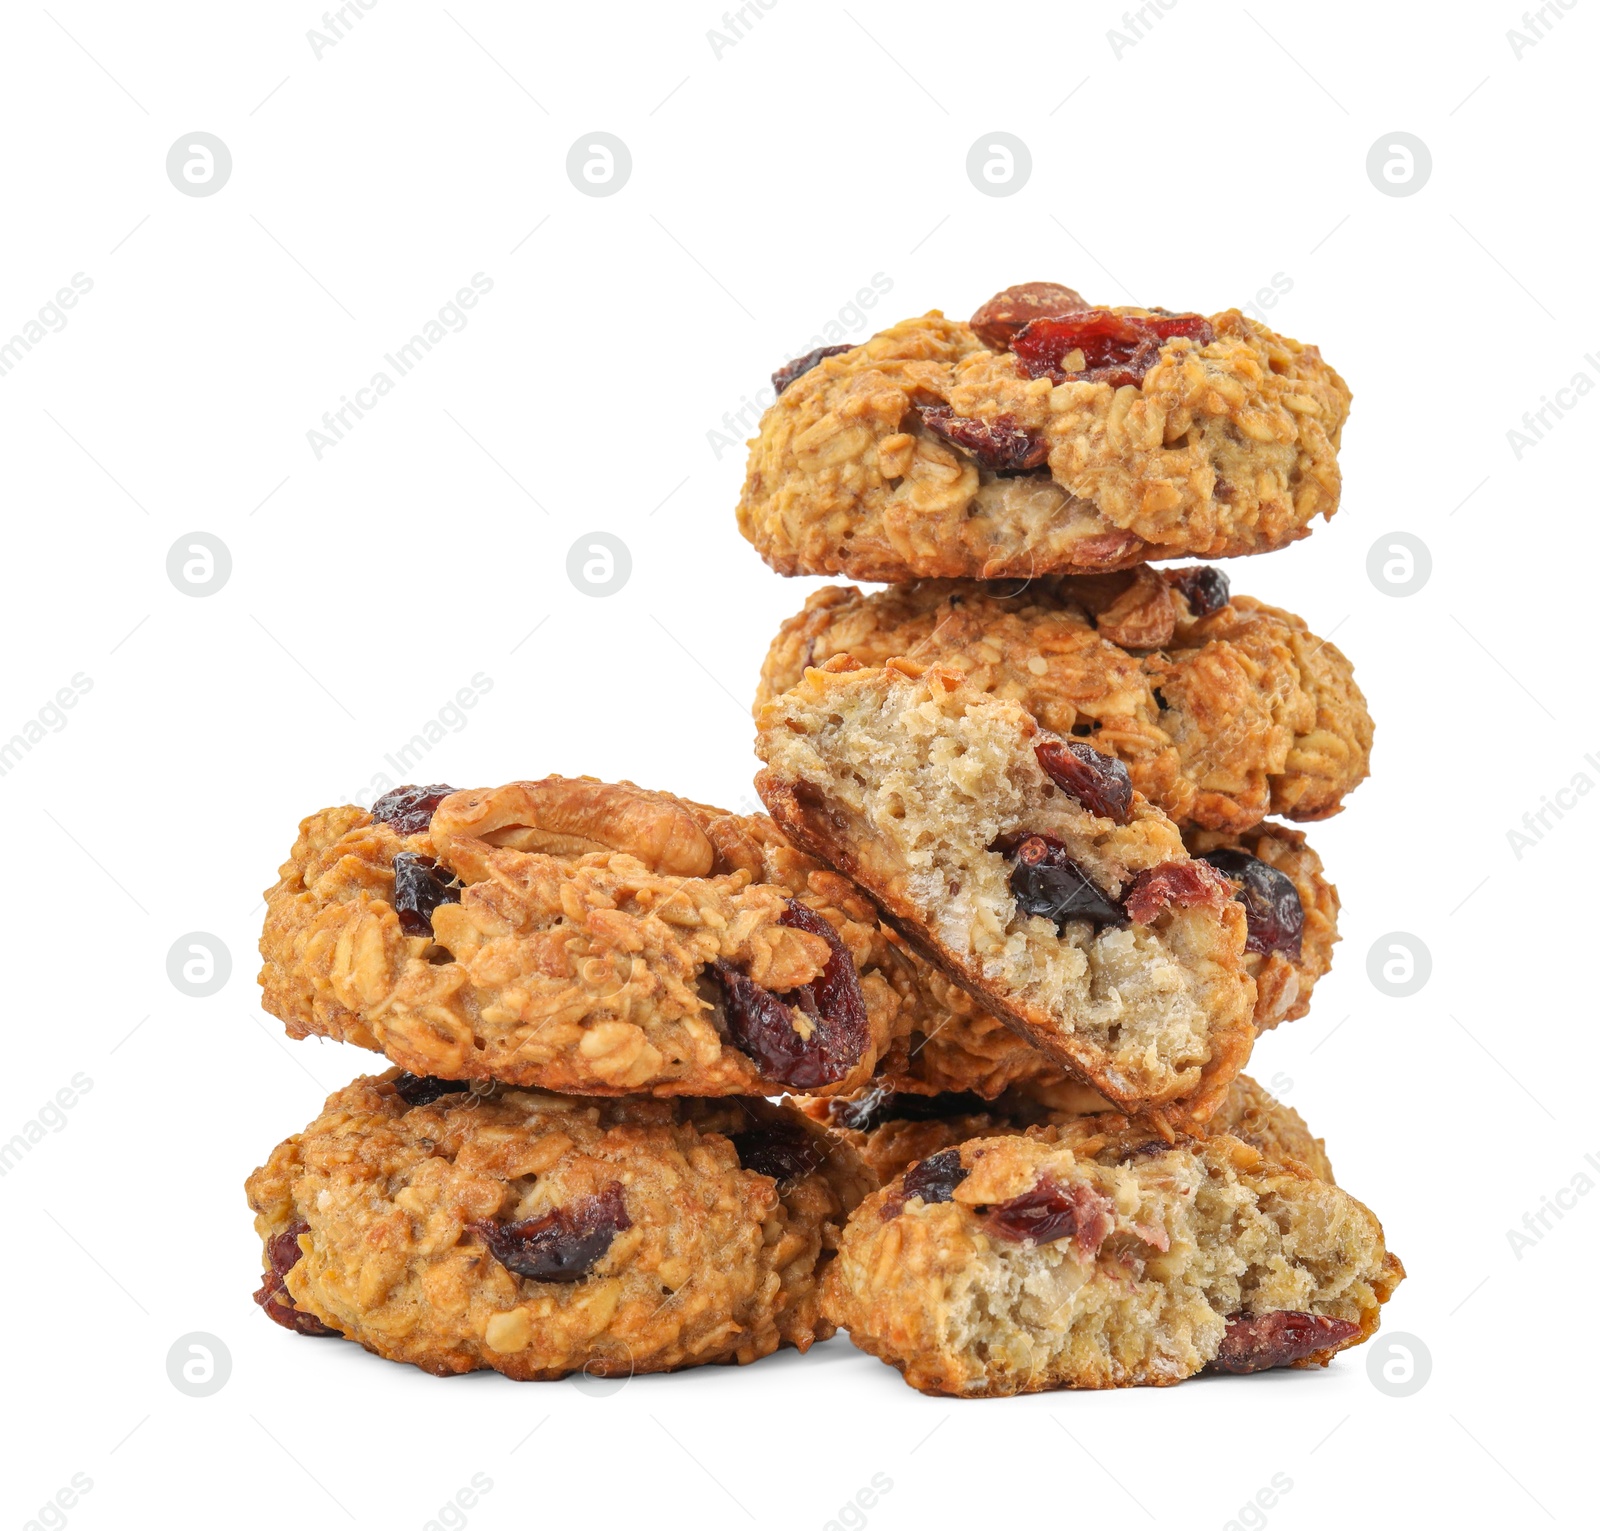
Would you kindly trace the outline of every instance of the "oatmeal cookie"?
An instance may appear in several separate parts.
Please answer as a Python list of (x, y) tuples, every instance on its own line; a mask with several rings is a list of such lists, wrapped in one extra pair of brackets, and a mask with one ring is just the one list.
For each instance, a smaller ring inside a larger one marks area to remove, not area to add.
[(1152, 1111), (1171, 1123), (1205, 1119), (1250, 1055), (1255, 987), (1244, 964), (1247, 919), (1232, 882), (1209, 864), (1191, 857), (1171, 821), (1133, 789), (1124, 766), (1083, 743), (1046, 734), (1018, 704), (968, 687), (958, 671), (897, 660), (872, 671), (841, 655), (761, 710), (757, 750), (768, 766), (757, 778), (758, 790), (786, 836), (863, 887), (906, 941), (1022, 1037), (1130, 1113)]
[(553, 1379), (580, 1370), (604, 1376), (663, 1371), (711, 1362), (755, 1360), (786, 1344), (805, 1349), (834, 1331), (819, 1309), (819, 1277), (836, 1248), (844, 1218), (872, 1183), (854, 1151), (793, 1109), (760, 1100), (579, 1099), (497, 1085), (468, 1086), (395, 1071), (359, 1080), (330, 1097), (316, 1122), (279, 1145), (245, 1185), (263, 1247), (264, 1278), (256, 1299), (274, 1320), (300, 1333), (343, 1335), (378, 1355), (443, 1375), (490, 1367), (520, 1381)]
[[(1243, 963), (1256, 986), (1252, 1020), (1258, 1033), (1307, 1014), (1314, 983), (1329, 970), (1337, 931), (1338, 894), (1302, 833), (1268, 821), (1238, 836), (1188, 828), (1183, 837), (1190, 854), (1211, 860), (1233, 880), (1246, 914), (1247, 937)], [(1030, 1045), (943, 974), (910, 954), (913, 974), (889, 1047), (877, 1065), (874, 1085), (902, 1092), (967, 1092), (990, 1099), (1019, 1084), (1041, 1088), (1072, 1083), (1054, 1059)]]
[(1231, 1134), (1166, 1139), (1114, 1117), (1088, 1117), (1047, 1131), (979, 1138), (925, 1157), (855, 1210), (823, 1286), (823, 1311), (860, 1347), (894, 1366), (920, 1391), (966, 1398), (1058, 1389), (1172, 1384), (1201, 1371), (1250, 1372), (1285, 1365), (1326, 1365), (1336, 1352), (1369, 1339), (1405, 1270), (1385, 1246), (1381, 1224), (1363, 1204), (1296, 1164), (1277, 1164)]
[(1034, 580), (1025, 584), (933, 579), (867, 594), (853, 587), (825, 587), (783, 624), (766, 657), (756, 707), (798, 684), (805, 668), (844, 653), (872, 667), (899, 656), (959, 669), (973, 686), (1021, 702), (1047, 730), (1084, 738), (1126, 763), (1137, 788), (1176, 821), (1222, 831), (1245, 831), (1270, 813), (1309, 821), (1331, 816), (1367, 774), (1374, 728), (1348, 659), (1297, 617), (1244, 596), (1233, 596), (1221, 570), (1202, 566)]
[(765, 816), (742, 817), (626, 784), (554, 777), (464, 792), (443, 786), (398, 788), (372, 806), (331, 808), (307, 818), (268, 902), (261, 944), (263, 1004), (296, 1038), (316, 1033), (377, 1050), (412, 1072), (455, 1079), (488, 1079), (574, 1093), (719, 1095), (858, 1088), (888, 1043), (908, 978), (905, 960), (883, 935), (871, 905), (843, 878), (790, 847)]
[(737, 518), (740, 530), (777, 572), (895, 582), (930, 577), (989, 579), (1119, 569), (1161, 557), (1218, 557), (1266, 551), (1306, 535), (1315, 516), (1332, 517), (1341, 495), (1337, 451), (1351, 395), (1318, 352), (1231, 310), (1207, 318), (1134, 308), (1092, 309), (1070, 290), (1032, 284), (1000, 294), (964, 324), (935, 312), (903, 322), (840, 354), (809, 356), (774, 376), (778, 395), (753, 440)]
[[(809, 1097), (797, 1102), (807, 1114), (850, 1142), (882, 1186), (919, 1160), (973, 1138), (1009, 1134), (1032, 1128), (1048, 1130), (1074, 1124), (1084, 1116), (1112, 1114), (1114, 1108), (1101, 1095), (1064, 1074), (1053, 1079), (1015, 1086), (991, 1101), (970, 1093), (904, 1094), (878, 1084), (854, 1099)], [(1331, 1185), (1334, 1177), (1323, 1139), (1314, 1137), (1302, 1118), (1247, 1075), (1237, 1075), (1219, 1107), (1204, 1127), (1206, 1135), (1229, 1134), (1246, 1142), (1277, 1163), (1294, 1162)]]

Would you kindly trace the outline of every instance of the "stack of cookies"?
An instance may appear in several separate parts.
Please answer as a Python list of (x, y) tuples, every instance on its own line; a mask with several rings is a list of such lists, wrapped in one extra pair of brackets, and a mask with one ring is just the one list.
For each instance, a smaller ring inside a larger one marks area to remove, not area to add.
[(1371, 1211), (1335, 1185), (1321, 1139), (1243, 1073), (1258, 1033), (1304, 1015), (1337, 938), (1338, 896), (1295, 821), (1328, 817), (1367, 773), (1372, 726), (1346, 658), (1292, 615), (1239, 595), (1214, 565), (1150, 563), (1271, 551), (1338, 507), (1337, 448), (1350, 394), (1319, 354), (1241, 315), (1095, 308), (1064, 286), (1031, 284), (1001, 293), (964, 324), (933, 314), (788, 364), (752, 448), (738, 525), (777, 571), (889, 583), (887, 589), (823, 588), (779, 630), (755, 701), (763, 815), (740, 816), (633, 784), (553, 777), (478, 791), (419, 785), (308, 817), (267, 901), (263, 1003), (296, 1036), (331, 1036), (383, 1052), (395, 1067), (341, 1090), (248, 1181), (266, 1266), (257, 1302), (286, 1329), (345, 1338), (441, 1374), (488, 1366), (519, 1379), (664, 1370), (806, 1347), (841, 1328), (925, 1391), (963, 1396), (1173, 1382), (1202, 1371), (1318, 1365), (1370, 1336), (1403, 1272)]

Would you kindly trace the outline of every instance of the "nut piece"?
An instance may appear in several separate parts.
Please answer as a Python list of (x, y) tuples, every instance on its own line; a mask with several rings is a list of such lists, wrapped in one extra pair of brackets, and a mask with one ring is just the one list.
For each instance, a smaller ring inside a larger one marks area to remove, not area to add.
[(1127, 589), (1095, 619), (1096, 631), (1106, 640), (1127, 649), (1150, 649), (1164, 647), (1172, 638), (1175, 622), (1174, 604), (1168, 582), (1147, 566), (1140, 566)]
[(703, 877), (712, 873), (716, 849), (688, 811), (629, 784), (609, 784), (591, 778), (549, 778), (457, 793), (444, 800), (434, 813), (431, 832), (436, 851), (458, 872), (465, 873), (483, 845), (566, 857), (608, 851), (630, 853), (657, 874)]
[(969, 322), (973, 331), (985, 344), (998, 351), (1006, 351), (1013, 336), (1032, 320), (1042, 317), (1056, 317), (1092, 307), (1076, 291), (1056, 283), (1032, 282), (1010, 287), (992, 297), (976, 311)]

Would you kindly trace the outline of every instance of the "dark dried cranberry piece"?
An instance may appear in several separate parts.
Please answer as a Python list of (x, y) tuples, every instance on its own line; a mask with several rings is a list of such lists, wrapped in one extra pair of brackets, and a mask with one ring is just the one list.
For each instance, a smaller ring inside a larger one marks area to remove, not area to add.
[(954, 1189), (968, 1177), (971, 1171), (962, 1165), (959, 1148), (950, 1148), (931, 1155), (917, 1162), (905, 1172), (902, 1182), (902, 1197), (907, 1200), (917, 1196), (927, 1203), (945, 1203), (952, 1200)]
[(780, 1183), (796, 1181), (819, 1168), (827, 1156), (827, 1148), (803, 1128), (793, 1123), (768, 1123), (731, 1135), (742, 1169), (769, 1176)]
[(1092, 307), (1074, 290), (1056, 283), (1035, 282), (1016, 285), (997, 294), (981, 306), (969, 321), (969, 326), (984, 344), (997, 351), (1005, 351), (1017, 333), (1034, 319), (1061, 316), (1086, 310)]
[(1225, 1336), (1208, 1370), (1241, 1374), (1284, 1366), (1344, 1343), (1360, 1332), (1358, 1323), (1296, 1311), (1278, 1311), (1254, 1316), (1239, 1314), (1228, 1319)]
[(948, 404), (916, 405), (916, 411), (924, 427), (971, 457), (983, 468), (1002, 474), (1028, 471), (1044, 465), (1050, 446), (1044, 438), (1018, 425), (1014, 415), (1002, 413), (990, 421), (957, 415)]
[(1301, 958), (1304, 912), (1302, 901), (1294, 883), (1283, 873), (1255, 857), (1237, 849), (1219, 849), (1201, 858), (1238, 884), (1236, 895), (1245, 907), (1247, 926), (1246, 950), (1264, 954), (1280, 952), (1294, 962)]
[(312, 1314), (297, 1309), (285, 1288), (284, 1278), (302, 1256), (297, 1239), (310, 1230), (305, 1221), (298, 1221), (268, 1241), (267, 1250), (269, 1264), (263, 1273), (261, 1285), (252, 1298), (274, 1322), (299, 1334), (315, 1337), (337, 1336), (339, 1332), (324, 1324)]
[(373, 820), (389, 825), (398, 835), (406, 836), (426, 831), (440, 802), (458, 789), (444, 784), (434, 784), (429, 786), (405, 785), (394, 789), (375, 800), (370, 811)]
[(402, 930), (409, 936), (432, 936), (432, 914), (441, 904), (461, 902), (461, 885), (447, 872), (442, 872), (432, 858), (409, 852), (396, 854), (393, 865), (395, 884), (393, 902)]
[[(792, 1088), (810, 1089), (842, 1080), (857, 1065), (867, 1045), (870, 1030), (856, 967), (847, 948), (829, 922), (798, 900), (790, 899), (779, 923), (823, 937), (832, 951), (820, 977), (786, 995), (774, 994), (720, 959), (714, 969), (723, 986), (728, 1030), (735, 1045), (753, 1059), (766, 1077)], [(809, 1035), (802, 1035), (795, 1025), (795, 1009), (801, 1010), (809, 1024)]]
[(1030, 835), (1017, 846), (1009, 884), (1021, 913), (1052, 919), (1060, 930), (1070, 920), (1089, 920), (1097, 930), (1109, 925), (1126, 926), (1130, 920), (1123, 908), (1108, 897), (1068, 855), (1064, 846), (1047, 836)]
[(971, 1092), (947, 1092), (931, 1095), (896, 1092), (883, 1085), (876, 1085), (853, 1100), (834, 1100), (829, 1103), (829, 1119), (835, 1126), (868, 1133), (890, 1121), (924, 1122), (985, 1113), (992, 1108), (992, 1103)]
[(770, 376), (775, 393), (780, 394), (791, 384), (826, 358), (844, 353), (854, 348), (850, 344), (819, 347), (787, 363)]
[(432, 1103), (444, 1095), (468, 1091), (471, 1087), (467, 1081), (446, 1080), (433, 1076), (418, 1076), (408, 1071), (403, 1071), (391, 1082), (396, 1092), (410, 1107), (421, 1107)]
[(484, 1240), (493, 1256), (513, 1274), (540, 1281), (571, 1282), (584, 1278), (607, 1252), (617, 1233), (633, 1226), (625, 1210), (623, 1186), (615, 1180), (599, 1193), (535, 1218), (512, 1224), (476, 1222), (467, 1225)]
[(1119, 826), (1127, 824), (1131, 816), (1133, 788), (1127, 766), (1115, 757), (1096, 750), (1092, 746), (1070, 739), (1046, 738), (1035, 746), (1035, 755), (1041, 767), (1053, 781), (1092, 814), (1110, 819)]
[(1199, 565), (1191, 567), (1163, 572), (1163, 577), (1185, 598), (1195, 618), (1208, 616), (1227, 606), (1230, 595), (1230, 583), (1227, 575), (1213, 566)]
[(1092, 1259), (1115, 1225), (1115, 1204), (1083, 1182), (1062, 1183), (1047, 1173), (1027, 1192), (986, 1209), (982, 1216), (986, 1227), (997, 1236), (1014, 1242), (1049, 1243), (1071, 1237), (1080, 1256)]
[(1206, 906), (1221, 908), (1234, 894), (1226, 880), (1203, 860), (1193, 859), (1185, 862), (1167, 862), (1139, 873), (1124, 898), (1123, 907), (1136, 923), (1149, 924), (1163, 911), (1175, 905), (1182, 908)]
[(302, 1235), (309, 1233), (309, 1224), (302, 1220), (294, 1223), (268, 1240), (267, 1251), (271, 1273), (279, 1278), (280, 1282), (303, 1256), (298, 1241)]
[[(1048, 376), (1057, 384), (1070, 380), (1104, 383), (1114, 386), (1140, 386), (1167, 340), (1184, 337), (1203, 347), (1214, 339), (1214, 331), (1208, 320), (1197, 314), (1147, 317), (1121, 316), (1105, 310), (1090, 310), (1079, 314), (1036, 319), (1023, 328), (1009, 343), (1024, 375), (1033, 378)], [(1083, 352), (1084, 369), (1068, 374), (1061, 365), (1072, 351)]]

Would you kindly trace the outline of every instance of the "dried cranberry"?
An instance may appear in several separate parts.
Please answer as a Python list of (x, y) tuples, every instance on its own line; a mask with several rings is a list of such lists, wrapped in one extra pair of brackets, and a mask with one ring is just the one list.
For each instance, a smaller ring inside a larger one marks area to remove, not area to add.
[(1049, 443), (1042, 437), (1018, 425), (1014, 415), (1002, 413), (990, 421), (957, 415), (948, 404), (916, 405), (916, 411), (924, 427), (971, 457), (983, 468), (1002, 474), (1028, 471), (1042, 466), (1048, 457)]
[(780, 394), (791, 384), (826, 358), (844, 353), (854, 348), (847, 344), (819, 347), (787, 363), (770, 376), (775, 393)]
[(625, 1207), (622, 1183), (613, 1181), (601, 1192), (533, 1219), (511, 1224), (476, 1222), (467, 1225), (484, 1240), (493, 1256), (513, 1274), (540, 1281), (571, 1282), (584, 1278), (607, 1252), (617, 1233), (633, 1226)]
[(829, 1103), (829, 1121), (839, 1127), (868, 1133), (890, 1121), (923, 1122), (986, 1113), (992, 1104), (971, 1092), (951, 1092), (929, 1095), (896, 1092), (883, 1085), (877, 1085), (853, 1100), (835, 1100)]
[(970, 1170), (962, 1165), (959, 1148), (950, 1148), (924, 1158), (909, 1168), (902, 1178), (902, 1194), (906, 1200), (919, 1196), (925, 1203), (945, 1203), (952, 1200), (954, 1189), (968, 1177)]
[(1083, 1182), (1062, 1183), (1047, 1173), (1027, 1192), (986, 1209), (982, 1215), (985, 1226), (996, 1236), (1015, 1242), (1050, 1243), (1071, 1237), (1080, 1256), (1092, 1258), (1115, 1225), (1115, 1204)]
[(1125, 926), (1130, 920), (1123, 908), (1108, 897), (1068, 855), (1063, 844), (1043, 835), (1029, 835), (1015, 849), (1015, 863), (1008, 882), (1021, 913), (1052, 919), (1060, 930), (1070, 920), (1088, 920), (1097, 930), (1109, 925)]
[(1279, 1311), (1258, 1315), (1236, 1315), (1228, 1319), (1226, 1332), (1210, 1370), (1238, 1374), (1249, 1373), (1288, 1365), (1318, 1352), (1339, 1346), (1359, 1333), (1359, 1325), (1350, 1321), (1295, 1311)]
[(434, 784), (429, 786), (405, 785), (394, 789), (375, 800), (370, 811), (373, 821), (389, 825), (397, 835), (406, 836), (426, 831), (440, 802), (458, 789), (444, 784)]
[[(797, 900), (791, 899), (779, 923), (822, 937), (832, 950), (821, 976), (786, 995), (773, 994), (724, 961), (716, 962), (714, 969), (723, 986), (728, 1031), (735, 1045), (753, 1059), (767, 1078), (794, 1088), (809, 1089), (837, 1082), (850, 1074), (865, 1050), (871, 1032), (854, 960), (829, 921)], [(799, 1009), (809, 1021), (809, 1036), (802, 1036), (795, 1023), (794, 1010)]]
[(798, 1124), (781, 1122), (761, 1125), (733, 1135), (731, 1139), (743, 1169), (769, 1176), (778, 1182), (793, 1182), (818, 1169), (827, 1157), (827, 1148)]
[(1035, 746), (1035, 754), (1040, 766), (1053, 781), (1092, 814), (1110, 819), (1119, 826), (1127, 824), (1131, 816), (1133, 788), (1126, 765), (1118, 759), (1075, 740), (1048, 737)]
[(263, 1273), (261, 1285), (252, 1298), (274, 1322), (294, 1332), (313, 1337), (337, 1336), (339, 1332), (324, 1324), (312, 1314), (297, 1309), (285, 1288), (284, 1278), (300, 1259), (299, 1237), (309, 1231), (309, 1224), (299, 1221), (274, 1236), (267, 1243), (268, 1266)]
[(1230, 595), (1230, 584), (1227, 575), (1213, 566), (1198, 565), (1177, 570), (1163, 571), (1164, 577), (1185, 599), (1196, 618), (1208, 616), (1227, 606)]
[(418, 1076), (408, 1071), (403, 1071), (391, 1082), (396, 1092), (410, 1107), (421, 1107), (432, 1103), (445, 1094), (464, 1092), (471, 1088), (467, 1081), (446, 1080), (433, 1076)]
[(461, 887), (448, 872), (441, 872), (433, 858), (403, 851), (395, 856), (393, 865), (394, 885), (393, 906), (397, 912), (402, 930), (409, 936), (432, 936), (432, 914), (441, 904), (461, 902)]
[(1201, 858), (1239, 885), (1235, 895), (1245, 906), (1247, 929), (1246, 950), (1263, 954), (1280, 952), (1293, 961), (1300, 960), (1305, 911), (1295, 884), (1282, 872), (1255, 857), (1237, 849), (1219, 849)]
[[(1077, 314), (1036, 319), (1023, 328), (1009, 343), (1024, 375), (1033, 378), (1048, 376), (1057, 384), (1070, 380), (1104, 383), (1114, 387), (1140, 386), (1166, 341), (1179, 337), (1192, 339), (1198, 347), (1213, 341), (1215, 332), (1207, 319), (1197, 314), (1144, 317), (1117, 315), (1106, 310), (1090, 310)], [(1072, 351), (1083, 353), (1083, 369), (1068, 374), (1061, 365)]]
[(1124, 898), (1124, 909), (1136, 923), (1149, 924), (1163, 911), (1175, 905), (1182, 908), (1208, 906), (1220, 908), (1233, 896), (1231, 885), (1203, 860), (1196, 859), (1183, 862), (1167, 862), (1139, 873)]
[(1032, 320), (1044, 317), (1056, 317), (1086, 310), (1091, 306), (1074, 290), (1056, 283), (1034, 282), (1010, 287), (997, 294), (981, 306), (969, 321), (969, 326), (984, 344), (997, 351), (1006, 350), (1014, 336)]

